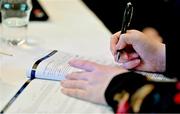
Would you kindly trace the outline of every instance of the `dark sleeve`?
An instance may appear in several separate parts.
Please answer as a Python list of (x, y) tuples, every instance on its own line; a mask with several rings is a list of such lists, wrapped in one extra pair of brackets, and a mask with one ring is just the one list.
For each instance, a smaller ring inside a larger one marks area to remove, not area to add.
[(180, 75), (178, 75), (179, 73), (180, 57), (179, 51), (180, 47), (180, 45), (178, 43), (178, 36), (180, 39), (180, 35), (173, 36), (172, 34), (172, 37), (168, 37), (172, 39), (167, 41), (169, 42), (166, 43), (166, 70), (165, 74), (167, 77), (174, 78), (178, 78), (176, 79), (180, 80)]
[(127, 73), (121, 74), (113, 78), (110, 83), (105, 92), (105, 97), (108, 104), (109, 105), (113, 108), (114, 112), (119, 113), (129, 113), (133, 112), (140, 113), (145, 113), (150, 112), (148, 113), (159, 112), (180, 112), (180, 82), (156, 82), (149, 79), (139, 74), (131, 72)]
[[(180, 56), (179, 52), (180, 47), (179, 42), (180, 44), (180, 28), (179, 30), (180, 24), (180, 4), (179, 0), (168, 0), (170, 3), (164, 8), (162, 9), (166, 9), (170, 11), (168, 13), (163, 16), (162, 16), (161, 20), (163, 20), (159, 22), (160, 24), (160, 25), (159, 29), (157, 29), (163, 38), (166, 45), (166, 70), (165, 75), (170, 78), (178, 78), (176, 79), (180, 80), (179, 70), (180, 60)], [(161, 12), (163, 12), (162, 10)], [(165, 10), (164, 12), (166, 12)]]

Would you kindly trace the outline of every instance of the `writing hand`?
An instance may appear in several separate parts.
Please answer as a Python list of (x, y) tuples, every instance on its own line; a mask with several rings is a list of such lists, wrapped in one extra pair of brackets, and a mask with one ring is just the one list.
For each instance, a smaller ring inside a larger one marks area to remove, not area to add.
[(116, 50), (125, 48), (128, 45), (132, 45), (134, 52), (128, 53), (123, 53), (121, 56), (120, 60), (116, 62), (118, 62), (121, 63), (124, 68), (130, 69), (134, 69), (144, 71), (158, 72), (162, 72), (165, 71), (165, 44), (162, 43), (156, 40), (149, 38), (148, 35), (136, 30), (130, 30), (125, 34), (120, 35), (120, 37), (118, 41), (116, 37), (118, 37), (120, 33), (120, 32), (117, 33), (113, 35), (111, 39), (111, 43), (110, 48), (112, 53), (115, 59), (116, 51)]

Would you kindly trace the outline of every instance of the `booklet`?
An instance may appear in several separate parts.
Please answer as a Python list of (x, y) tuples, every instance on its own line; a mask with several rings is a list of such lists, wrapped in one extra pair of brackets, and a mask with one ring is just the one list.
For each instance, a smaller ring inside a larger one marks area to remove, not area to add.
[(33, 64), (27, 70), (27, 77), (31, 79), (38, 78), (38, 79), (53, 80), (55, 81), (64, 80), (66, 75), (74, 71), (81, 71), (81, 70), (70, 66), (68, 63), (71, 59), (80, 59), (93, 61), (97, 63), (108, 65), (117, 65), (111, 61), (90, 57), (84, 57), (77, 55), (75, 55), (71, 54), (56, 50), (54, 50), (49, 53), (41, 58), (38, 59), (33, 61)]
[(51, 80), (61, 80), (65, 79), (65, 75), (68, 73), (73, 71), (76, 70), (78, 70), (74, 68), (69, 66), (68, 61), (74, 58), (78, 58), (78, 56), (74, 55), (73, 55), (59, 51), (55, 50), (53, 50), (53, 51), (49, 53), (43, 57), (38, 59), (39, 60), (34, 60), (33, 64), (30, 67), (27, 71), (27, 77), (31, 79), (37, 78)]

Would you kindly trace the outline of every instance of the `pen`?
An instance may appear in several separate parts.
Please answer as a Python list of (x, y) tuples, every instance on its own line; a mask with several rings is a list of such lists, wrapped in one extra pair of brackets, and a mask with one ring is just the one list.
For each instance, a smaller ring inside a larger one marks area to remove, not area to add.
[[(120, 35), (126, 33), (127, 29), (129, 26), (132, 18), (133, 12), (133, 7), (131, 3), (132, 2), (128, 2), (125, 9), (122, 22), (121, 33)], [(124, 52), (126, 50), (122, 49), (121, 50), (117, 50), (116, 60), (117, 62), (120, 58), (120, 54)]]

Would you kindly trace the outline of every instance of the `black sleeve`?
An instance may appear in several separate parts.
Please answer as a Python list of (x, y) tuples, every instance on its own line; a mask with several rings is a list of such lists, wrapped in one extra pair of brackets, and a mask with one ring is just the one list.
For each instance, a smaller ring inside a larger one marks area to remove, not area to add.
[(125, 113), (134, 112), (138, 113), (143, 112), (143, 113), (152, 112), (150, 113), (159, 112), (180, 112), (180, 82), (159, 82), (153, 81), (149, 79), (142, 75), (131, 72), (127, 73), (121, 74), (113, 78), (110, 83), (105, 92), (105, 97), (108, 104), (113, 108), (114, 112), (119, 113)]
[(175, 35), (177, 36), (171, 35), (171, 37), (169, 37), (169, 39), (166, 44), (166, 70), (165, 74), (167, 77), (174, 78), (178, 78), (176, 79), (180, 80), (179, 70), (180, 66), (179, 68), (180, 62), (180, 56), (179, 52), (180, 46), (178, 43), (178, 36), (180, 39), (180, 35)]

